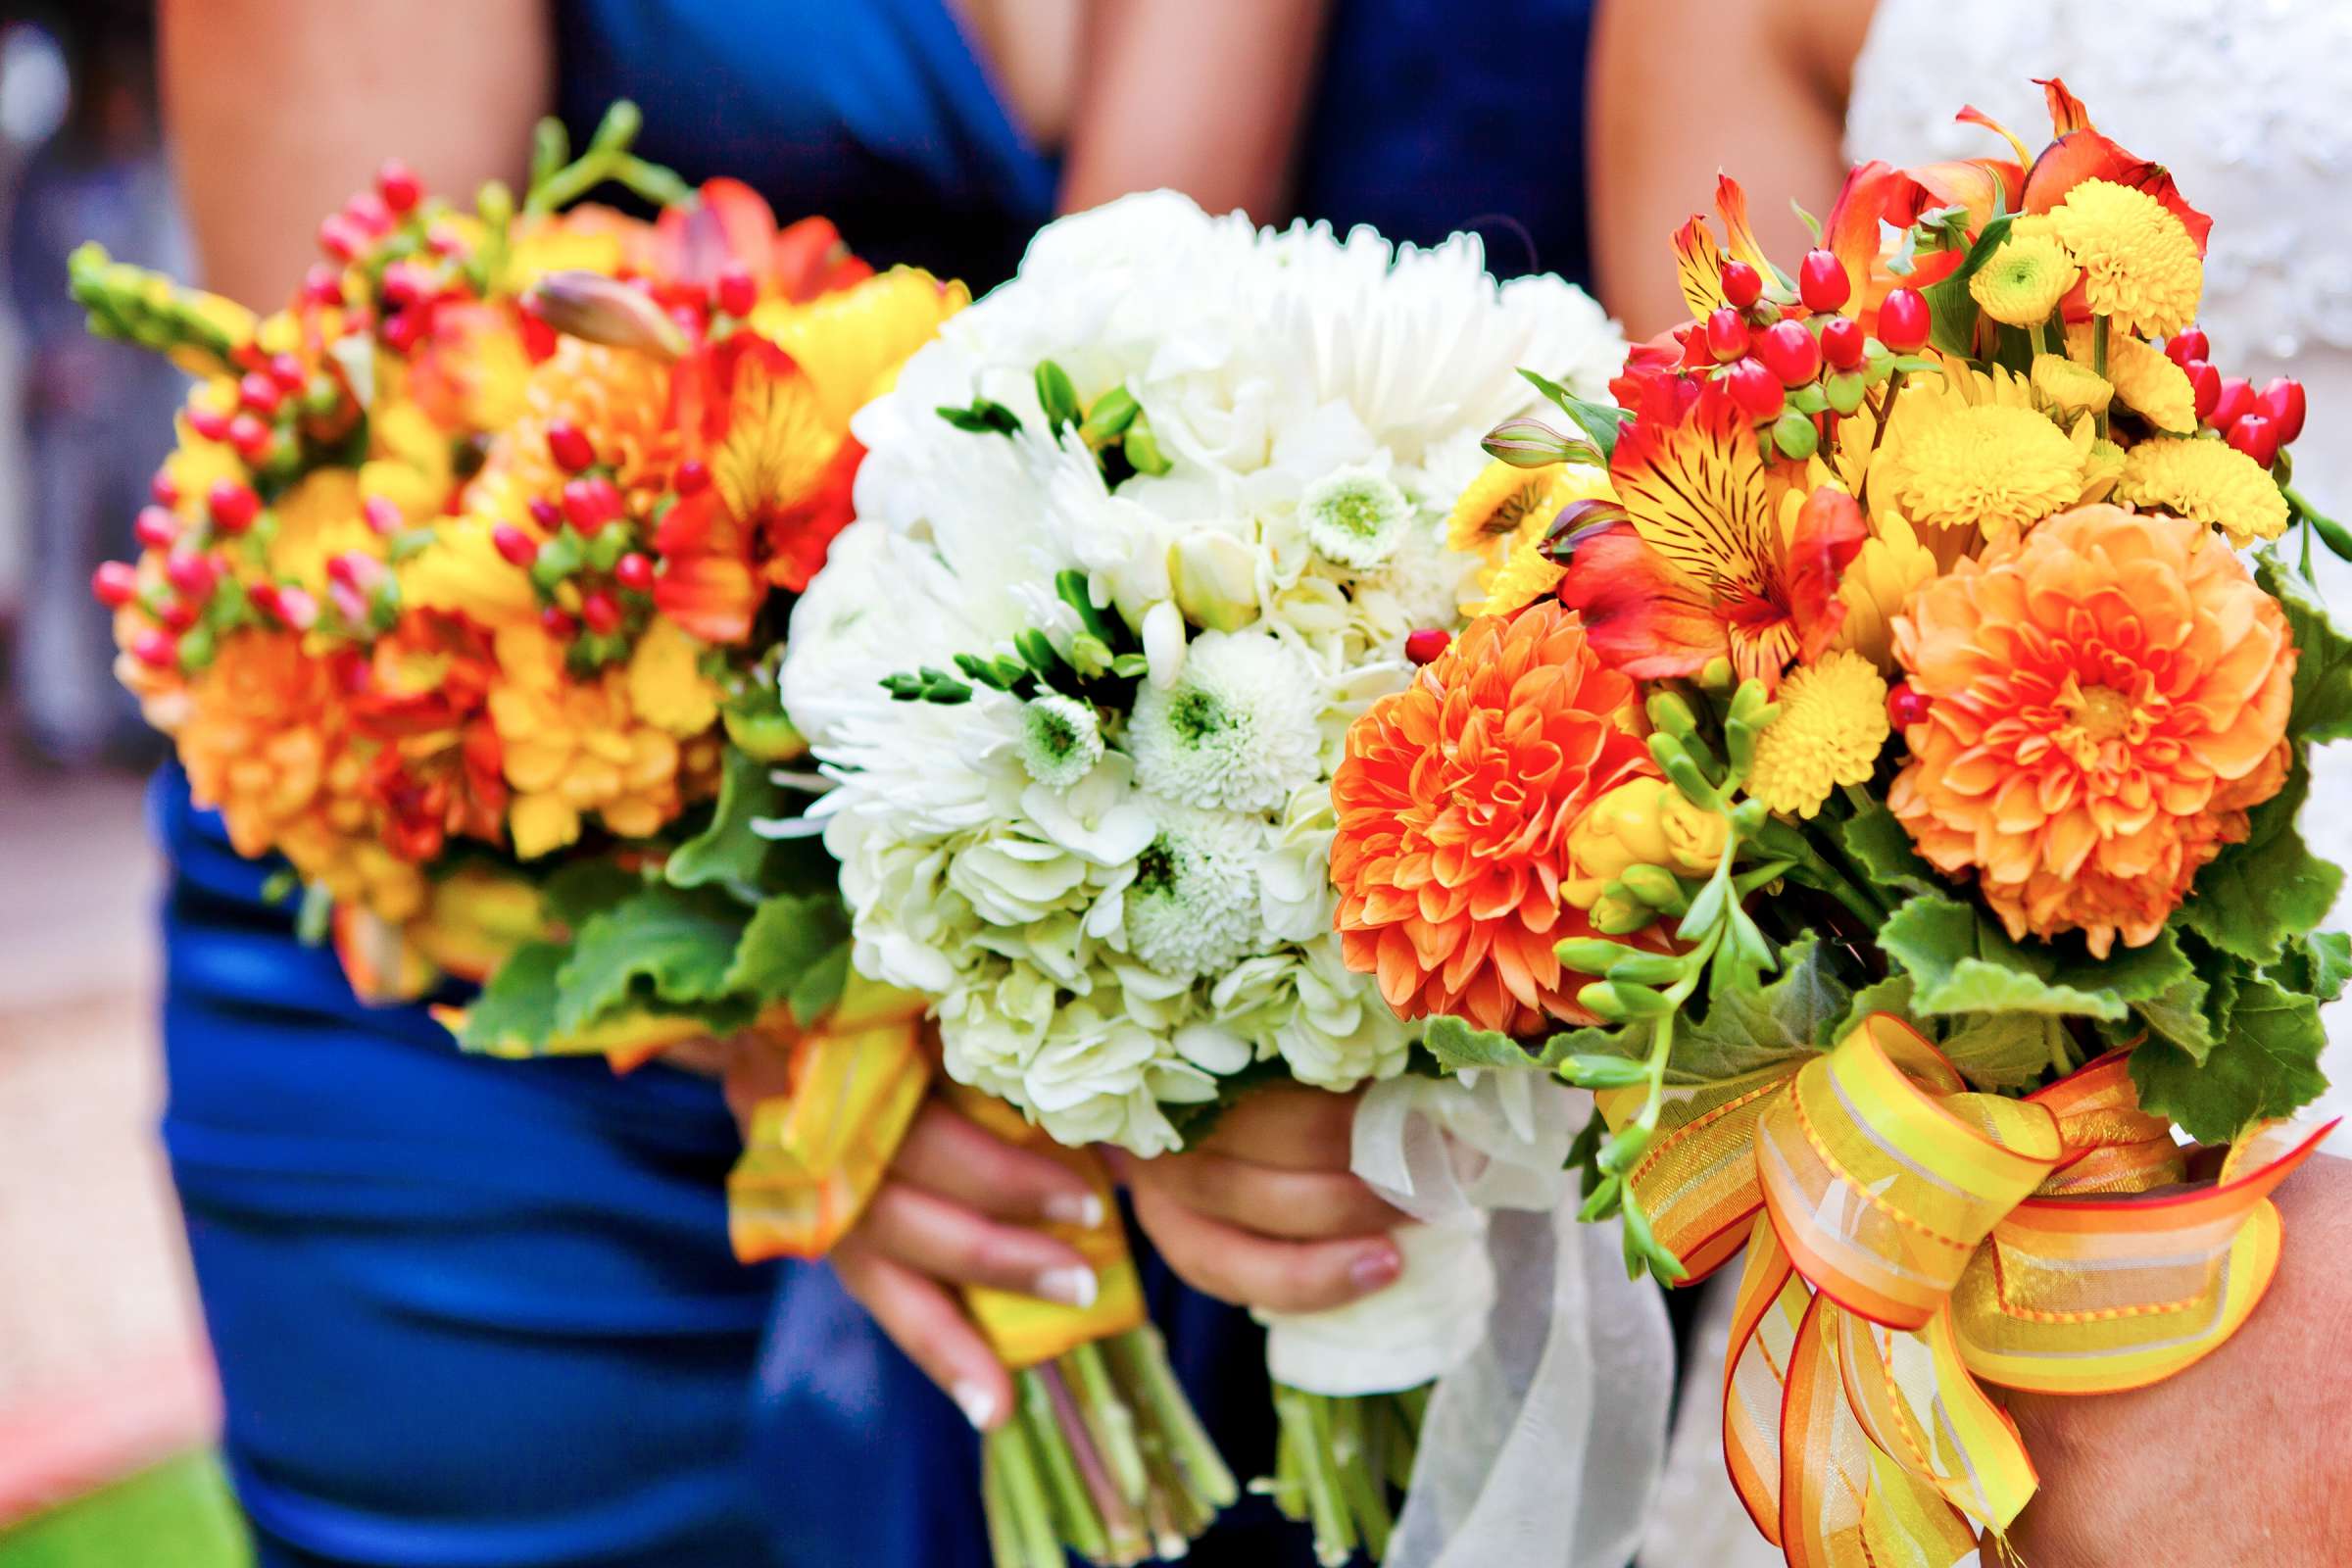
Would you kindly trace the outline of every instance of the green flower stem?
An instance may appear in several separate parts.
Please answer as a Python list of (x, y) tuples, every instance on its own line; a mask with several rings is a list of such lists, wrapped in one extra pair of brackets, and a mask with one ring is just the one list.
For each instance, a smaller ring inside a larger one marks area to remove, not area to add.
[[(2102, 313), (2092, 317), (2092, 369), (2103, 378), (2108, 374), (2110, 335), (2110, 318)], [(2104, 439), (2109, 435), (2109, 416), (2106, 410), (2100, 410), (2095, 416), (2095, 431), (2099, 438)]]
[(1378, 1396), (1358, 1398), (1331, 1398), (1320, 1400), (1332, 1435), (1333, 1452), (1346, 1499), (1360, 1532), (1366, 1553), (1377, 1563), (1385, 1556), (1394, 1521), (1387, 1501), (1385, 1479), (1375, 1464), (1367, 1434), (1377, 1414)]
[(1107, 1533), (1098, 1507), (1098, 1499), (1083, 1474), (1069, 1435), (1060, 1424), (1050, 1390), (1035, 1367), (1018, 1374), (1019, 1423), (1042, 1461), (1040, 1465), (1062, 1540), (1090, 1560), (1101, 1561), (1108, 1554)]
[(1274, 1395), (1278, 1420), (1287, 1440), (1295, 1445), (1318, 1562), (1329, 1568), (1343, 1568), (1356, 1548), (1356, 1537), (1350, 1513), (1344, 1503), (1330, 1446), (1330, 1429), (1319, 1400), (1298, 1389), (1277, 1386)]
[[(1014, 1544), (1017, 1555), (1000, 1568), (1064, 1568), (1066, 1559), (1054, 1524), (1053, 1512), (1023, 1420), (1017, 1414), (988, 1435), (984, 1454), (983, 1487), (984, 1501), (994, 1492), (1003, 1500), (1003, 1534)], [(993, 1472), (999, 1484), (992, 1490), (988, 1479)]]
[(1133, 1412), (1118, 1394), (1099, 1346), (1089, 1342), (1068, 1352), (1058, 1363), (1076, 1395), (1092, 1438), (1122, 1498), (1131, 1505), (1140, 1503), (1146, 1494), (1147, 1478)]
[(1131, 1404), (1146, 1412), (1147, 1424), (1158, 1434), (1184, 1477), (1189, 1494), (1211, 1511), (1228, 1506), (1238, 1498), (1240, 1487), (1167, 1367), (1164, 1348), (1156, 1330), (1147, 1325), (1105, 1343), (1105, 1350)]
[(1829, 894), (1864, 922), (1867, 929), (1875, 931), (1885, 922), (1890, 910), (1838, 870), (1827, 858), (1809, 831), (1777, 817), (1759, 841), (1773, 855), (1792, 859), (1791, 876)]
[(1057, 1361), (1031, 1369), (1030, 1378), (1047, 1393), (1057, 1436), (1084, 1489), (1092, 1517), (1099, 1521), (1105, 1544), (1104, 1555), (1115, 1561), (1139, 1560), (1151, 1549), (1141, 1521), (1104, 1461), (1091, 1425)]

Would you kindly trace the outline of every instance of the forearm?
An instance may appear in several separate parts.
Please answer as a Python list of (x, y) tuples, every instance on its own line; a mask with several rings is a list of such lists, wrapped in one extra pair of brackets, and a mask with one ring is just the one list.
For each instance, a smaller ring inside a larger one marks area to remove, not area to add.
[(1100, 0), (1090, 13), (1081, 92), (1071, 133), (1060, 204), (1065, 213), (1097, 205), (1126, 192), (1165, 186), (1183, 191), (1212, 213), (1242, 208), (1263, 222), (1285, 213), (1297, 139), (1314, 75), (1320, 33), (1330, 0)]
[(429, 189), (466, 196), (489, 176), (514, 178), (527, 167), (531, 123), (552, 105), (552, 46), (546, 6), (539, 0), (163, 0), (158, 14), (165, 111), (208, 287), (254, 305), (274, 304), (294, 287), (315, 251), (318, 220), (366, 185), (381, 160), (397, 155), (416, 170)]
[(2352, 1161), (2321, 1155), (2281, 1186), (2275, 1200), (2284, 1220), (2284, 1246), (2277, 1279), (2246, 1326), (2223, 1348), (2176, 1378), (2130, 1394), (2082, 1397), (2015, 1396), (2009, 1405), (2039, 1470), (2041, 1487), (2021, 1520), (2016, 1541), (2031, 1568), (2082, 1568), (2161, 1559), (2168, 1568), (2219, 1568), (2259, 1561), (2290, 1568), (2352, 1561), (2352, 1365), (2344, 1350), (2352, 1342)]

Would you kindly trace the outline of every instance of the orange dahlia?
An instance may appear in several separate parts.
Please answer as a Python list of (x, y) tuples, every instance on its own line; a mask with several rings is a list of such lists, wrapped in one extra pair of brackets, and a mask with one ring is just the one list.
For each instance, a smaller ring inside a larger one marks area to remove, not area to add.
[(1572, 997), (1585, 978), (1565, 973), (1552, 951), (1559, 940), (1593, 934), (1584, 912), (1563, 901), (1571, 831), (1591, 804), (1616, 786), (1654, 770), (1639, 731), (1636, 684), (1597, 658), (1577, 615), (1546, 600), (1514, 616), (1479, 618), (1405, 690), (1382, 699), (1351, 726), (1332, 789), (1339, 823), (1330, 858), (1346, 961), (1354, 971), (1375, 974), (1384, 998), (1401, 1017), (1457, 1014), (1481, 1027), (1525, 1036), (1554, 1021), (1592, 1022)]
[(1927, 859), (1948, 873), (1974, 871), (1984, 896), (2015, 937), (2082, 930), (2094, 955), (2152, 942), (2205, 862), (2247, 832), (2247, 811), (2283, 786), (2289, 755), (2284, 737), (2296, 653), (2282, 611), (2208, 526), (2101, 505), (2062, 514), (1923, 586), (1893, 622), (1895, 654), (1928, 709), (1904, 733), (1912, 757), (1891, 788), (1890, 805)]

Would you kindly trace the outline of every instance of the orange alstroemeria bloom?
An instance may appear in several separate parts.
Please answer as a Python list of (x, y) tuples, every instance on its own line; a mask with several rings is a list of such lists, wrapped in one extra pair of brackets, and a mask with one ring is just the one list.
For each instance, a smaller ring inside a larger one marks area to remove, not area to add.
[(1585, 912), (1561, 896), (1572, 875), (1569, 836), (1593, 802), (1619, 785), (1656, 771), (1642, 738), (1636, 683), (1598, 659), (1579, 619), (1552, 602), (1538, 602), (1519, 614), (1479, 618), (1403, 691), (1382, 699), (1351, 726), (1332, 789), (1339, 823), (1330, 856), (1345, 957), (1350, 969), (1376, 975), (1384, 999), (1403, 1018), (1456, 1014), (1483, 1028), (1529, 1036), (1558, 1021), (1592, 1022), (1573, 998), (1586, 979), (1563, 969), (1553, 952), (1559, 940), (1593, 935)]
[(1562, 602), (1581, 612), (1592, 649), (1610, 664), (1642, 680), (1694, 675), (1716, 657), (1728, 658), (1737, 673), (1775, 686), (1791, 661), (1816, 658), (1835, 639), (1846, 612), (1838, 597), (1839, 576), (1869, 536), (1860, 509), (1845, 492), (1826, 486), (1805, 497), (1763, 457), (1753, 427), (1742, 414), (1710, 390), (1679, 423), (1641, 420), (1625, 429), (1611, 463), (1612, 483), (1629, 518), (1579, 542), (1557, 592)]

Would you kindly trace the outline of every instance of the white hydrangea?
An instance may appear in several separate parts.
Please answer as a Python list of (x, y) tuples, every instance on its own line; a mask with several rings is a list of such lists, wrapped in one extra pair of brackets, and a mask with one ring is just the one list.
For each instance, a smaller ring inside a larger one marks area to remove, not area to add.
[[(1539, 402), (1522, 366), (1600, 399), (1624, 347), (1597, 305), (1556, 278), (1494, 284), (1472, 237), (1424, 251), (1316, 225), (1266, 232), (1161, 192), (1127, 198), (1041, 230), (1015, 278), (956, 318), (852, 423), (864, 447), (854, 522), (793, 615), (782, 697), (833, 787), (814, 807), (852, 909), (858, 969), (934, 996), (950, 1073), (1022, 1106), (1056, 1138), (1158, 1152), (1178, 1145), (1168, 1107), (1207, 1101), (1251, 1062), (1279, 1059), (1298, 1081), (1338, 1090), (1402, 1070), (1413, 1034), (1342, 960), (1328, 877), (1331, 779), (1349, 720), (1407, 677), (1403, 637), (1418, 625), (1453, 626), (1476, 563), (1444, 547), (1446, 511), (1482, 462), (1480, 435)], [(1035, 379), (1047, 359), (1066, 372), (1085, 407), (1123, 389), (1163, 463), (1127, 463), (1047, 430)], [(895, 701), (880, 683), (891, 673), (955, 667), (958, 654), (1045, 671), (951, 704)], [(937, 411), (999, 403), (1022, 423), (1014, 436), (957, 429)], [(1124, 663), (1106, 668), (1089, 626), (1103, 628)]]

